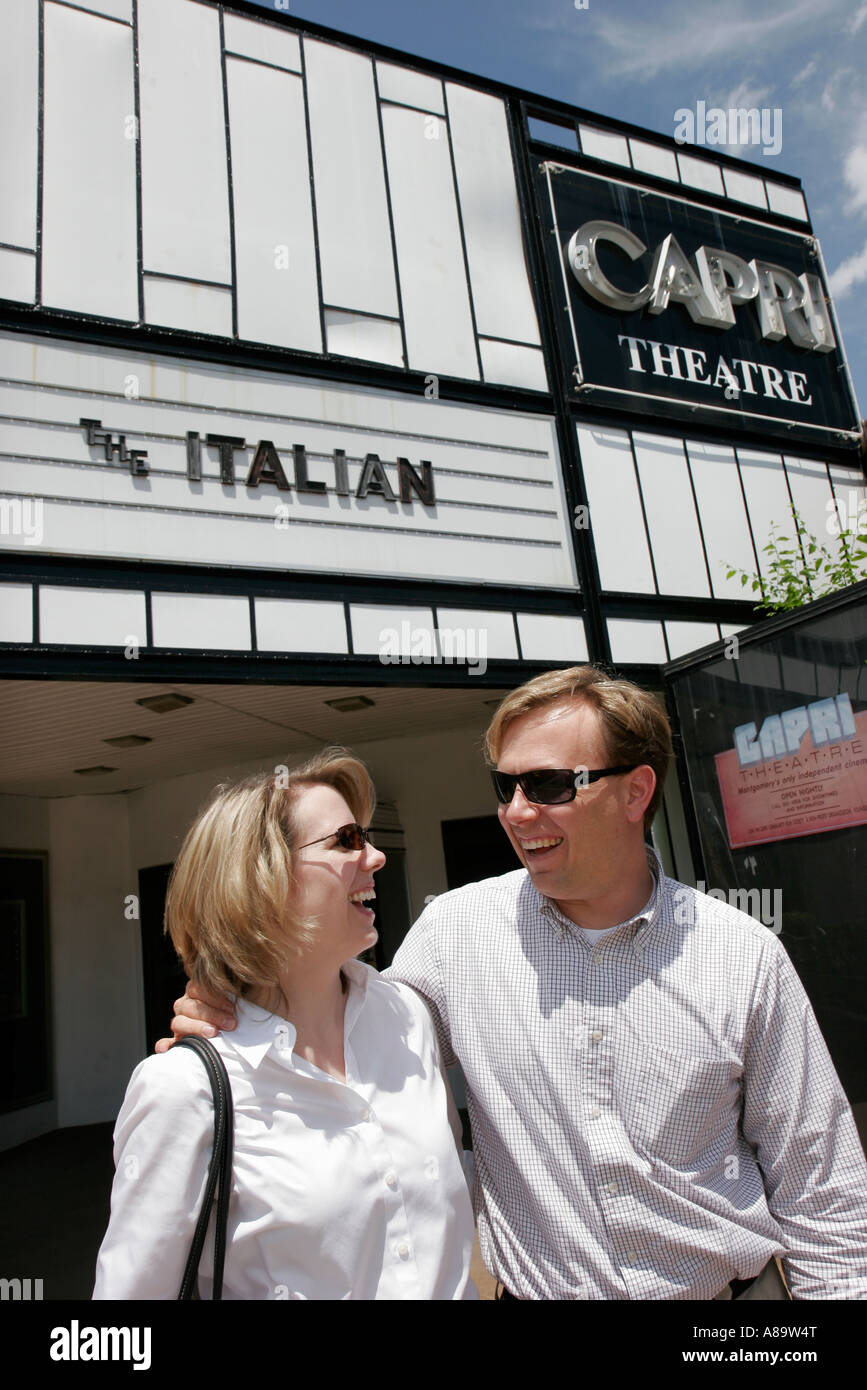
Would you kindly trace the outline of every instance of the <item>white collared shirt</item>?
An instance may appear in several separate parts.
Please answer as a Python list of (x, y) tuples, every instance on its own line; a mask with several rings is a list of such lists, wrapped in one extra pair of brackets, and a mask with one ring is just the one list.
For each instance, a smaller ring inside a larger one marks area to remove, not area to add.
[(796, 1298), (867, 1299), (867, 1169), (851, 1113), (802, 985), (784, 949), (768, 928), (734, 908), (665, 877), (655, 855), (648, 853), (658, 887), (642, 914), (591, 941), (537, 891), (525, 869), (446, 893), (427, 908), (398, 951), (388, 976), (408, 982), (428, 1000), (437, 1023), (445, 1062), (463, 1065), (473, 1137), (476, 1205), (482, 1254), (489, 1269), (520, 1299), (712, 1299), (733, 1279), (751, 1279), (778, 1253)]
[[(427, 1009), (411, 989), (385, 981), (361, 962), (343, 966), (349, 983), (344, 1022), (345, 1084), (294, 1053), (295, 1029), (287, 1021), (241, 1001), (237, 1029), (214, 1040), (231, 1078), (235, 1120), (233, 1182), (223, 1289), (223, 1299), (464, 1299), (478, 1296), (469, 1276), (473, 1231), (472, 1210), (448, 1110), (434, 1031)], [(176, 1299), (190, 1247), (213, 1143), (213, 1103), (204, 1065), (190, 1049), (176, 1049), (145, 1059), (133, 1073), (115, 1129), (115, 1173), (109, 1226), (99, 1253), (94, 1299)], [(209, 1233), (201, 1260), (199, 1286), (203, 1300), (212, 1297), (213, 1239)]]

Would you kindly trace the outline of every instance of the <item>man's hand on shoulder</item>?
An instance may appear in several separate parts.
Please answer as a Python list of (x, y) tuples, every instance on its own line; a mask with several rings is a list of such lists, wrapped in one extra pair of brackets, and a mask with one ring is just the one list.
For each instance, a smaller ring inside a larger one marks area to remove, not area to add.
[(232, 1001), (227, 996), (213, 995), (192, 983), (188, 983), (185, 994), (174, 1003), (174, 1016), (171, 1022), (173, 1037), (159, 1039), (155, 1045), (155, 1053), (166, 1052), (181, 1037), (191, 1035), (213, 1037), (220, 1031), (228, 1031), (235, 1028), (237, 1022)]

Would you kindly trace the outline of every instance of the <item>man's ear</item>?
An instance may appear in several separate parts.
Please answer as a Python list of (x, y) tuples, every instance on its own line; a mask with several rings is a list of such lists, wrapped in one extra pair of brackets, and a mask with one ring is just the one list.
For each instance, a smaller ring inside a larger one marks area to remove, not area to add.
[(655, 791), (657, 779), (654, 771), (649, 765), (643, 764), (634, 769), (627, 777), (627, 789), (626, 812), (629, 822), (643, 822), (645, 813)]

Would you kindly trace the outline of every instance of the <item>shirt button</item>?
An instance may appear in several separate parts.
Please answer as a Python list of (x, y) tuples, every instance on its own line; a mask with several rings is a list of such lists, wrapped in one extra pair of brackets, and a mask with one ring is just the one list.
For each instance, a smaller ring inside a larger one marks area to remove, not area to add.
[(398, 1187), (398, 1179), (396, 1174), (392, 1169), (385, 1174), (385, 1182), (389, 1188), (393, 1190)]
[(365, 1106), (362, 1111), (360, 1117), (361, 1121), (364, 1122), (370, 1121), (372, 1118), (372, 1111), (369, 1107)]
[(600, 1116), (600, 1109), (597, 1107), (593, 1107), (591, 1111), (591, 1119), (598, 1119)]
[(596, 1029), (591, 1032), (591, 1037), (593, 1041), (597, 1042), (601, 1040), (603, 1036), (603, 1031), (600, 1029)]
[(610, 1182), (607, 1186), (607, 1190), (610, 1194), (615, 1195), (618, 1191), (618, 1184), (615, 1182)]
[(591, 965), (595, 968), (601, 967), (603, 963), (603, 958), (599, 955), (593, 957), (591, 961)]
[(397, 1255), (403, 1260), (409, 1259), (410, 1254), (410, 1245), (406, 1242), (401, 1242), (397, 1247)]
[(635, 1264), (638, 1259), (638, 1254), (633, 1250), (627, 1252), (626, 1259), (629, 1264)]

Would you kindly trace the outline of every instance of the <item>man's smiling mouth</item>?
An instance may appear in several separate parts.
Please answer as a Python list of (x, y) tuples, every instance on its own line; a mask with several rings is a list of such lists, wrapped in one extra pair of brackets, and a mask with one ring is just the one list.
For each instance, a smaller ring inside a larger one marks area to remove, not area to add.
[(563, 843), (563, 837), (557, 838), (541, 838), (522, 841), (519, 842), (523, 852), (531, 855), (543, 852), (558, 846)]

